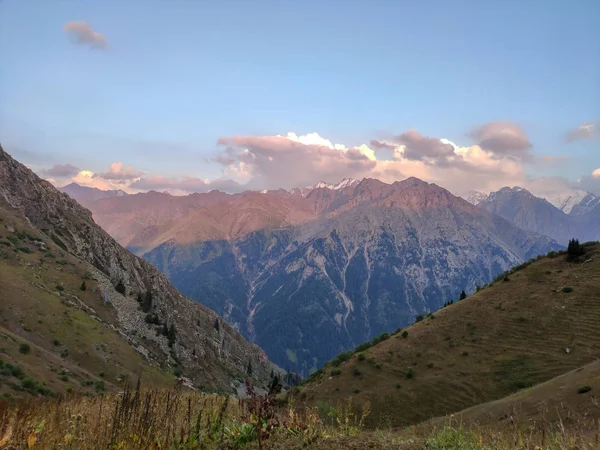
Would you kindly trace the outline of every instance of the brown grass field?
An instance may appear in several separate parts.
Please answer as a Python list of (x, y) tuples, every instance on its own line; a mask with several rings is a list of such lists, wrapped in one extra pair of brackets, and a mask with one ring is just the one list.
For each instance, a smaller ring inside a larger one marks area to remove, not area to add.
[(465, 299), (441, 310), (406, 329), (406, 339), (400, 332), (362, 352), (356, 353), (347, 361), (335, 366), (330, 364), (305, 384), (296, 395), (298, 401), (313, 406), (333, 404), (351, 396), (358, 406), (369, 401), (373, 411), (366, 424), (371, 427), (392, 427), (407, 426), (456, 412), (476, 405), (503, 398), (520, 390), (544, 382), (593, 362), (600, 357), (600, 244), (588, 244), (584, 260), (590, 262), (572, 263), (567, 261), (564, 254), (553, 258), (545, 257), (509, 275), (509, 281), (500, 280)]

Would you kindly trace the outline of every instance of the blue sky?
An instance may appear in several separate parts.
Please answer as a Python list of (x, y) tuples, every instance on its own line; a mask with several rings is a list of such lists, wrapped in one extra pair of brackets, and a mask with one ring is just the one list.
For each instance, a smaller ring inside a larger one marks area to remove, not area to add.
[[(232, 177), (231, 168), (212, 161), (224, 149), (215, 144), (220, 137), (317, 133), (326, 140), (352, 147), (415, 130), (424, 136), (447, 139), (461, 147), (477, 143), (467, 136), (477, 126), (494, 121), (513, 121), (526, 134), (535, 157), (559, 157), (560, 164), (521, 162), (526, 176), (564, 175), (574, 180), (600, 167), (599, 139), (578, 139), (567, 144), (564, 134), (583, 124), (600, 120), (600, 1), (455, 1), (339, 0), (273, 1), (112, 0), (94, 1), (0, 0), (0, 141), (9, 152), (38, 169), (64, 163), (98, 173), (117, 161), (154, 177), (211, 179)], [(64, 27), (69, 21), (83, 21), (107, 40), (106, 49), (93, 49), (84, 42), (77, 44)], [(242, 184), (255, 175), (265, 183), (265, 167), (245, 168), (252, 173), (238, 180)], [(409, 166), (400, 166), (401, 175), (409, 175)]]

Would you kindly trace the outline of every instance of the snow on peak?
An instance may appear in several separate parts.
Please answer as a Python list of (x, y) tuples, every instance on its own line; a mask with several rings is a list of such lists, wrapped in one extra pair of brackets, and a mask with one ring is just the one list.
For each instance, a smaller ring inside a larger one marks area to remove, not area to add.
[(359, 183), (359, 181), (351, 178), (343, 178), (339, 183), (335, 184), (328, 183), (321, 181), (309, 188), (312, 189), (324, 188), (332, 190), (339, 190), (343, 189), (347, 187), (353, 186)]

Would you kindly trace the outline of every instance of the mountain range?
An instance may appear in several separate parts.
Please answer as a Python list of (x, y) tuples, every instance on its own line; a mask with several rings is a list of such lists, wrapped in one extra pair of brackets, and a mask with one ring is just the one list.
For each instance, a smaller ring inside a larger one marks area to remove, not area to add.
[(231, 195), (216, 191), (185, 196), (176, 196), (155, 192), (100, 199), (88, 205), (96, 221), (121, 243), (157, 267), (184, 294), (218, 312), (245, 336), (265, 350), (270, 359), (282, 367), (307, 375), (337, 353), (382, 333), (410, 323), (419, 315), (436, 310), (448, 301), (457, 299), (462, 290), (472, 292), (512, 266), (536, 256), (562, 247), (550, 238), (521, 229), (499, 216), (477, 207), (436, 185), (411, 178), (388, 185), (376, 179), (346, 180), (334, 185), (322, 183), (310, 188), (292, 190), (250, 191)]
[(573, 238), (577, 238), (582, 241), (593, 241), (600, 240), (600, 199), (592, 194), (587, 194), (577, 203), (569, 206), (569, 214), (555, 206), (545, 199), (535, 196), (525, 189), (517, 187), (512, 188), (506, 187), (492, 193), (486, 199), (479, 202), (477, 206), (491, 212), (499, 215), (515, 224), (520, 228), (548, 236), (565, 245)]
[[(122, 247), (93, 221), (91, 212), (16, 161), (0, 147), (0, 220), (6, 239), (0, 260), (2, 279), (0, 315), (9, 314), (13, 320), (7, 322), (18, 339), (28, 339), (27, 348), (34, 347), (39, 355), (47, 355), (54, 367), (57, 358), (55, 354), (65, 341), (38, 339), (42, 332), (59, 333), (80, 351), (88, 334), (99, 334), (95, 349), (80, 355), (79, 363), (86, 369), (109, 339), (129, 348), (131, 354), (143, 355), (144, 370), (177, 371), (187, 378), (191, 386), (230, 393), (243, 388), (246, 376), (251, 375), (260, 386), (267, 386), (274, 371), (280, 370), (270, 363), (262, 350), (247, 341), (212, 310), (185, 297), (173, 287), (166, 277), (150, 264)], [(25, 325), (35, 310), (39, 310), (40, 318), (37, 323), (58, 321), (55, 328), (48, 326), (37, 333)], [(68, 320), (61, 322), (55, 318), (61, 307)], [(112, 356), (115, 369), (128, 363)], [(112, 193), (108, 197), (125, 199), (130, 197)], [(90, 324), (83, 336), (80, 324)], [(101, 355), (106, 362), (112, 352)], [(70, 192), (91, 193), (77, 188)], [(62, 359), (71, 358), (63, 349)], [(18, 298), (19, 302), (14, 308), (9, 305)], [(64, 305), (75, 308), (69, 311)], [(38, 360), (34, 367), (41, 366)]]

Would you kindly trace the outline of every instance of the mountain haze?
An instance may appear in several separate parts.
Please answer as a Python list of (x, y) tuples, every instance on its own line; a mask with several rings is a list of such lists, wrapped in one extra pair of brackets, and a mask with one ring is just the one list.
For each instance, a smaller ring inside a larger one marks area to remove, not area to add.
[(567, 214), (556, 207), (546, 200), (535, 196), (525, 189), (517, 187), (512, 188), (506, 187), (493, 193), (486, 199), (478, 203), (478, 207), (499, 215), (512, 222), (522, 229), (549, 236), (564, 245), (568, 243), (569, 239), (577, 238), (581, 241), (594, 241), (600, 239), (600, 200), (591, 194), (584, 197), (582, 201), (570, 209), (571, 214)]

